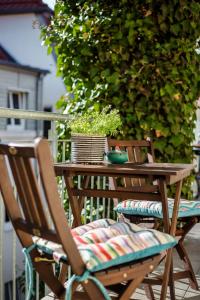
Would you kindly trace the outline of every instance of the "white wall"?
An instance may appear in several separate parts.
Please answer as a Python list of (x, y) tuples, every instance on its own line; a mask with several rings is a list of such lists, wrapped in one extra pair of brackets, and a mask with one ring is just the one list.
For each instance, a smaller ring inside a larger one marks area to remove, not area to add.
[[(17, 90), (24, 91), (28, 93), (28, 99), (27, 108), (30, 110), (35, 110), (36, 108), (36, 84), (37, 78), (35, 73), (28, 72), (12, 68), (11, 68), (0, 66), (0, 106), (5, 107), (7, 107), (7, 104), (8, 90)], [(0, 118), (0, 139), (6, 136), (10, 136), (16, 137), (15, 135), (16, 133), (19, 137), (22, 136), (24, 137), (21, 131), (17, 133), (18, 132), (11, 132), (5, 131), (6, 127), (7, 121), (6, 119)], [(26, 121), (27, 128), (25, 129), (34, 130), (35, 132), (35, 121), (29, 120), (30, 121)], [(24, 132), (26, 137), (28, 137), (30, 133), (26, 132)]]
[(50, 70), (51, 74), (46, 75), (44, 79), (43, 98), (43, 107), (46, 105), (52, 105), (55, 109), (55, 104), (58, 99), (65, 93), (64, 85), (61, 78), (56, 77), (56, 63), (52, 55), (47, 55), (46, 48), (41, 46), (40, 34), (39, 25), (40, 19), (36, 15), (32, 14), (21, 14), (17, 15), (10, 15), (0, 16), (0, 43), (19, 63), (36, 67), (44, 69)]
[(24, 270), (24, 263), (25, 259), (23, 254), (21, 245), (12, 228), (12, 224), (6, 224), (6, 230), (4, 231), (3, 242), (4, 240), (3, 247), (3, 279), (4, 283), (11, 281), (13, 278), (13, 271), (16, 270), (16, 277), (20, 276), (21, 275), (23, 270)]

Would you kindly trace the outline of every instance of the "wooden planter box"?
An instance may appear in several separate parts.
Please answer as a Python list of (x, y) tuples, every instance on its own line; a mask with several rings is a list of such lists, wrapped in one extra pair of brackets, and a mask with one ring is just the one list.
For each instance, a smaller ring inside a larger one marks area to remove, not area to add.
[(73, 134), (72, 133), (71, 140), (72, 144), (71, 145), (71, 161), (74, 163), (99, 163), (103, 161), (104, 157), (106, 138), (102, 136), (84, 136)]

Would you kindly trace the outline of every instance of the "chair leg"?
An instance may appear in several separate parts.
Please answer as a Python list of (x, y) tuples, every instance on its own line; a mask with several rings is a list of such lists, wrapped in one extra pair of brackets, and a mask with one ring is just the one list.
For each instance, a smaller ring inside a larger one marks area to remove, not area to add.
[(52, 265), (48, 263), (43, 262), (39, 262), (34, 264), (35, 268), (39, 275), (43, 282), (44, 281), (46, 283), (54, 294), (59, 297), (65, 293), (65, 288), (64, 286), (58, 279), (55, 275), (53, 269)]
[(141, 275), (143, 276), (139, 276), (133, 280), (129, 283), (128, 284), (126, 289), (119, 299), (120, 300), (129, 300), (131, 296), (134, 292), (140, 283), (142, 283), (143, 280), (145, 275)]
[(183, 226), (180, 240), (182, 243), (185, 237), (194, 226), (200, 221), (199, 217), (194, 217), (188, 220), (186, 219), (185, 221), (184, 219), (182, 220), (186, 222), (187, 223)]
[(172, 249), (169, 249), (167, 252), (167, 254), (165, 264), (164, 273), (162, 283), (161, 293), (160, 300), (164, 300), (166, 299), (167, 291), (169, 280), (170, 271), (171, 267), (172, 251)]
[(178, 241), (180, 242), (175, 247), (180, 258), (183, 262), (184, 264), (185, 270), (189, 272), (189, 279), (190, 285), (193, 289), (198, 290), (200, 290), (199, 289), (195, 274), (194, 273), (192, 265), (189, 258), (186, 250), (185, 249), (182, 241)]
[(160, 225), (160, 223), (158, 219), (154, 219), (154, 224), (153, 229), (158, 230), (158, 229)]
[(68, 267), (70, 267), (66, 264), (62, 263), (60, 267), (59, 280), (62, 284), (64, 284), (67, 278)]
[(104, 296), (103, 295), (97, 286), (90, 280), (89, 280), (85, 282), (82, 282), (81, 284), (82, 286), (87, 295), (90, 300), (94, 300), (94, 297), (95, 295), (95, 299), (101, 300), (105, 300)]
[(144, 284), (144, 287), (146, 295), (149, 300), (155, 300), (155, 299), (152, 287), (150, 284)]
[(175, 286), (174, 282), (173, 269), (173, 257), (172, 259), (170, 268), (169, 279), (169, 283), (170, 295), (170, 299), (172, 300), (176, 300), (175, 293)]

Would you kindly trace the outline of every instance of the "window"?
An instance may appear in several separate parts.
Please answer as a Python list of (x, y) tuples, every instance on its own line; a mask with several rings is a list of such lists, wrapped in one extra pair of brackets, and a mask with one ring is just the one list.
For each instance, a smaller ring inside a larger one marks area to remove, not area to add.
[[(27, 92), (13, 91), (9, 91), (8, 93), (7, 106), (8, 108), (19, 109), (25, 109), (27, 105), (27, 100), (28, 94)], [(21, 119), (14, 119), (8, 118), (7, 121), (7, 129), (25, 129), (25, 120)]]
[[(49, 121), (45, 120), (43, 123), (43, 137), (47, 138), (47, 140), (49, 135), (49, 131), (51, 128), (51, 121)], [(47, 112), (52, 112), (52, 107), (50, 106), (46, 106), (45, 108), (44, 106), (44, 111)]]

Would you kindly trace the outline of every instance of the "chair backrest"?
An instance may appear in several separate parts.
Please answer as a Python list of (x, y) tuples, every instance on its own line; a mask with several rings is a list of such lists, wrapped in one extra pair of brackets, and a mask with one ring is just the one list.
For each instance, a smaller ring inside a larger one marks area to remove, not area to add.
[[(34, 144), (24, 144), (20, 143), (14, 144), (0, 144), (0, 188), (6, 208), (14, 228), (23, 246), (28, 248), (33, 242), (31, 237), (36, 236), (62, 245), (74, 272), (78, 274), (82, 273), (84, 265), (77, 248), (71, 235), (70, 229), (67, 223), (66, 216), (59, 197), (54, 169), (48, 141), (43, 139), (36, 139)], [(13, 189), (13, 183), (16, 188), (18, 196), (15, 196)], [(38, 181), (38, 173), (40, 179)]]
[(117, 147), (121, 150), (126, 150), (128, 154), (129, 161), (132, 162), (141, 163), (145, 161), (149, 162), (153, 162), (155, 161), (155, 157), (154, 153), (153, 144), (151, 140), (124, 140), (108, 139), (108, 146), (109, 150), (115, 149)]
[[(129, 162), (139, 163), (148, 162), (150, 163), (155, 161), (155, 157), (154, 153), (153, 144), (151, 140), (122, 140), (110, 139), (110, 137), (107, 141), (109, 150), (114, 150), (117, 148), (120, 150), (127, 151), (128, 155)], [(138, 178), (138, 179), (134, 178), (132, 179), (128, 178), (124, 178), (124, 183), (125, 187), (126, 187), (139, 186), (146, 185), (146, 180), (142, 178)], [(117, 185), (116, 180), (112, 180), (115, 187), (115, 189)], [(151, 179), (149, 176), (149, 180), (151, 181)]]

